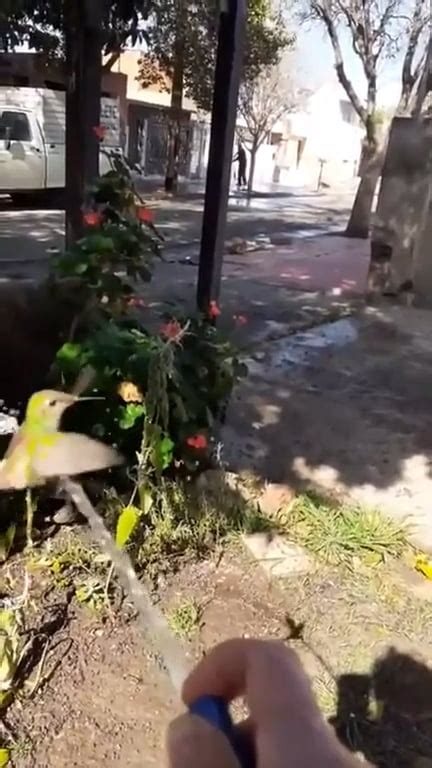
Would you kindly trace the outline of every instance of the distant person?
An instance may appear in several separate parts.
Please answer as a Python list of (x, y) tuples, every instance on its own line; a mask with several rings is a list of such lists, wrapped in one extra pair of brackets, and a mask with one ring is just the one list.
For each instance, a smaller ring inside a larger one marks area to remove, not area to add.
[(237, 153), (234, 158), (234, 162), (238, 161), (238, 166), (237, 185), (239, 188), (243, 186), (247, 186), (246, 174), (247, 168), (247, 161), (246, 152), (240, 141), (238, 145)]

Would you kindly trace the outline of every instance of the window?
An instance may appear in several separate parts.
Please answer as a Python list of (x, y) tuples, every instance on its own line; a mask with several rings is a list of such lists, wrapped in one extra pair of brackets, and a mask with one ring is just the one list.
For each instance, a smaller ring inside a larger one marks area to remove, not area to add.
[(27, 115), (22, 112), (8, 110), (4, 110), (0, 115), (0, 140), (25, 141), (31, 141), (31, 133), (29, 121)]
[(352, 105), (349, 101), (344, 100), (340, 100), (340, 105), (342, 120), (347, 123), (354, 126), (359, 126), (359, 120), (357, 114), (354, 109)]

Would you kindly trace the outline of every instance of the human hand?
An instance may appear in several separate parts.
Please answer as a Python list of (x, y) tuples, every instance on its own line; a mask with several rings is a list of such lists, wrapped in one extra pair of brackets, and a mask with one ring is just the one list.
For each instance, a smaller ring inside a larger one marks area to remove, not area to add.
[[(239, 697), (244, 697), (249, 710), (249, 718), (237, 727), (239, 736), (252, 755), (257, 768), (310, 768), (319, 764), (321, 768), (354, 768), (359, 763), (340, 743), (322, 716), (315, 701), (309, 681), (296, 654), (279, 642), (241, 639), (234, 639), (218, 645), (197, 665), (184, 684), (183, 697), (185, 704), (189, 705), (203, 696), (220, 696), (228, 703)], [(169, 726), (168, 737), (169, 766), (175, 768), (239, 768), (239, 763), (226, 737), (203, 719), (186, 713), (177, 719)]]

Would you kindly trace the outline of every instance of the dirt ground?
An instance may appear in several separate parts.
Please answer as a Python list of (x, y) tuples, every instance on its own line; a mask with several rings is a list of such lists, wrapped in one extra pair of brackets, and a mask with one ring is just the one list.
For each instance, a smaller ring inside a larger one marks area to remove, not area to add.
[[(270, 583), (259, 565), (248, 558), (239, 542), (234, 542), (223, 558), (185, 565), (181, 571), (167, 580), (160, 590), (161, 601), (174, 629), (180, 626), (173, 618), (193, 604), (197, 609), (191, 621), (182, 625), (188, 636), (184, 641), (194, 658), (218, 641), (233, 636), (254, 636), (284, 639), (298, 650), (312, 678), (318, 700), (326, 716), (334, 721), (340, 735), (352, 750), (383, 766), (415, 766), (421, 756), (432, 759), (432, 633), (431, 628), (432, 602), (417, 599), (400, 582), (392, 568), (384, 566), (366, 571), (337, 571), (319, 567), (306, 576)], [(51, 634), (53, 644), (60, 642), (57, 658), (61, 661), (51, 679), (32, 700), (18, 701), (9, 710), (5, 719), (9, 732), (16, 736), (12, 763), (17, 768), (75, 766), (123, 766), (130, 768), (164, 765), (164, 732), (167, 723), (179, 710), (166, 679), (156, 665), (146, 639), (134, 622), (120, 617), (104, 621), (56, 594), (47, 605), (47, 618), (56, 614), (63, 599), (62, 617)]]
[[(308, 334), (290, 336), (291, 319), (322, 313), (322, 297), (299, 295), (295, 305), (269, 284), (277, 308), (259, 298), (260, 284), (248, 299), (267, 335), (247, 341), (254, 350), (248, 379), (240, 386), (232, 405), (223, 439), (232, 468), (254, 470), (258, 477), (284, 483), (297, 490), (309, 484), (341, 493), (401, 517), (411, 516), (421, 546), (432, 548), (432, 528), (430, 518), (432, 442), (432, 349), (429, 314), (415, 311), (377, 309), (336, 325), (328, 340), (324, 326)], [(190, 655), (197, 658), (217, 641), (236, 635), (280, 638), (294, 645), (304, 661), (324, 715), (333, 722), (342, 740), (354, 751), (387, 768), (429, 768), (432, 764), (432, 603), (428, 589), (423, 600), (415, 595), (391, 564), (368, 569), (336, 570), (321, 566), (304, 576), (272, 583), (234, 540), (221, 558), (186, 564), (159, 586), (159, 596), (174, 629), (182, 629)], [(33, 697), (17, 698), (2, 720), (4, 741), (13, 745), (12, 762), (16, 768), (49, 768), (121, 765), (130, 768), (164, 765), (164, 728), (180, 708), (147, 642), (128, 612), (102, 616), (76, 604), (67, 590), (46, 588), (42, 604), (35, 585), (31, 596), (38, 610), (38, 636), (50, 642), (45, 668), (54, 672)], [(351, 309), (342, 302), (336, 313), (344, 314)], [(239, 284), (233, 288), (232, 302), (237, 301)], [(323, 316), (333, 312), (333, 297)], [(245, 309), (232, 304), (233, 312)]]

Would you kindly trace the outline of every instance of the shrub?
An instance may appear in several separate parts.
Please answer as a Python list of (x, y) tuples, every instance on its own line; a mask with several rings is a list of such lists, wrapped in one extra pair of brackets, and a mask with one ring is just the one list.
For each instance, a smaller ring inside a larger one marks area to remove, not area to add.
[[(71, 386), (83, 367), (90, 365), (95, 372), (92, 388), (105, 399), (92, 404), (91, 433), (95, 436), (117, 444), (131, 461), (139, 451), (146, 452), (145, 460), (159, 473), (169, 468), (189, 472), (195, 471), (208, 463), (218, 424), (223, 420), (225, 408), (235, 382), (245, 369), (239, 362), (231, 346), (217, 329), (200, 316), (186, 321), (172, 320), (162, 326), (160, 335), (153, 335), (144, 329), (134, 327), (130, 321), (119, 322), (113, 319), (98, 327), (80, 342), (67, 342), (58, 352), (56, 361), (66, 388)], [(166, 339), (167, 328), (177, 328), (177, 336)]]
[(159, 257), (161, 238), (152, 222), (152, 214), (134, 188), (128, 167), (121, 157), (113, 154), (109, 157), (113, 168), (98, 180), (89, 191), (87, 210), (83, 214), (84, 236), (53, 262), (53, 272), (60, 278), (78, 278), (87, 285), (89, 300), (83, 315), (95, 309), (109, 316), (120, 316), (125, 313), (135, 288), (137, 280), (150, 281), (155, 258)]

